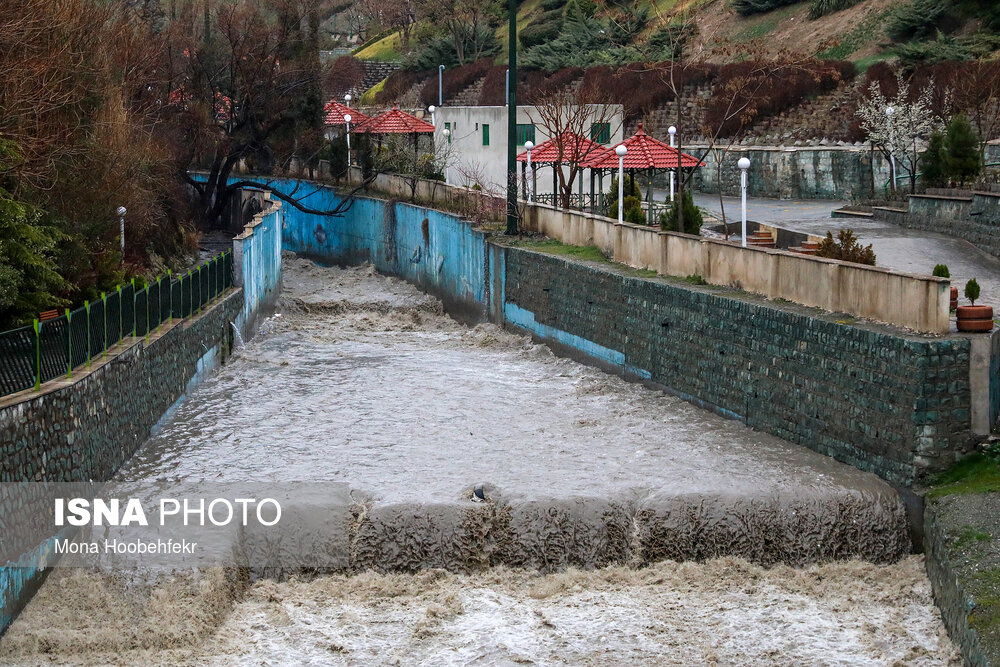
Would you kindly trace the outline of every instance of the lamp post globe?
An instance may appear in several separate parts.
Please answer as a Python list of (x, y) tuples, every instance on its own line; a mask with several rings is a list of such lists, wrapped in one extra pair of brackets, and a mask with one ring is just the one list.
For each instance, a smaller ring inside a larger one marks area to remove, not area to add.
[(346, 93), (344, 97), (345, 102), (346, 106), (350, 107), (350, 103), (352, 99), (352, 97), (350, 93)]

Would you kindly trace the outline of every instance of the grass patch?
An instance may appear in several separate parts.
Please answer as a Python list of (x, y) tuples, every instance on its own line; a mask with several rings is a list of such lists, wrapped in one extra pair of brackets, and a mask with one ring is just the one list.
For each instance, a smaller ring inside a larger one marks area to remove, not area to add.
[[(817, 53), (817, 58), (833, 60), (846, 60), (850, 55), (867, 46), (879, 40), (884, 34), (885, 17), (892, 11), (891, 7), (882, 12), (873, 11), (868, 14), (858, 23), (854, 29), (842, 35), (839, 42)], [(876, 62), (887, 57), (883, 55), (875, 55), (858, 61), (856, 65), (860, 73)]]
[(685, 277), (684, 280), (689, 283), (695, 285), (706, 285), (708, 284), (702, 276), (698, 274), (693, 274)]
[(992, 538), (990, 534), (976, 529), (970, 526), (964, 526), (954, 540), (953, 546), (957, 548), (963, 548), (970, 545), (991, 540)]
[(749, 41), (761, 39), (777, 29), (780, 22), (795, 14), (802, 9), (805, 3), (797, 3), (748, 19), (749, 25), (738, 33), (735, 39), (739, 41)]
[(982, 454), (974, 454), (957, 462), (950, 468), (935, 479), (933, 488), (926, 494), (930, 498), (938, 498), (950, 495), (959, 495), (976, 494), (1000, 491), (1000, 467), (996, 460)]
[(969, 615), (969, 625), (984, 637), (992, 635), (1000, 631), (1000, 568), (990, 568), (979, 571), (973, 576), (967, 589), (976, 601), (976, 606)]
[(384, 89), (388, 77), (380, 81), (367, 91), (362, 94), (360, 102), (362, 106), (375, 106), (375, 96)]
[(355, 57), (362, 60), (391, 61), (396, 61), (401, 60), (400, 44), (401, 36), (397, 33), (393, 33), (365, 47), (356, 53)]
[(608, 263), (611, 262), (597, 246), (585, 246), (567, 245), (553, 239), (549, 239), (542, 241), (518, 241), (512, 245), (556, 255), (567, 256), (582, 260)]

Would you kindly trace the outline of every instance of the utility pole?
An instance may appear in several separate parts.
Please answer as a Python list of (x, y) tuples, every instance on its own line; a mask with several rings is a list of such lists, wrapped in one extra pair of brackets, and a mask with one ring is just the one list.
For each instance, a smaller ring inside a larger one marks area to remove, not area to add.
[(517, 73), (516, 57), (517, 39), (516, 13), (517, 9), (516, 0), (508, 0), (509, 26), (508, 87), (508, 133), (507, 150), (508, 154), (507, 175), (507, 213), (506, 234), (515, 236), (518, 232), (517, 215), (517, 166), (516, 153), (517, 139), (516, 135), (517, 119), (516, 91)]

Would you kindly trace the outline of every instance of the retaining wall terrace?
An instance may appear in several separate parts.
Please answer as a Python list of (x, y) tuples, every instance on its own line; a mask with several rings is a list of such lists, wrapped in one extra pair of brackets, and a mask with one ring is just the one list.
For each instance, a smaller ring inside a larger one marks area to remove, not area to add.
[(1000, 193), (975, 192), (968, 196), (910, 195), (908, 210), (883, 208), (874, 208), (872, 217), (905, 227), (941, 233), (964, 239), (996, 257), (1000, 257)]
[[(105, 358), (93, 361), (90, 369), (75, 372), (73, 378), (57, 380), (44, 384), (40, 391), (29, 390), (0, 399), (0, 483), (23, 482), (67, 482), (106, 481), (138, 449), (164, 414), (229, 353), (231, 347), (232, 325), (243, 305), (243, 291), (234, 289), (192, 318), (166, 323), (147, 338), (129, 338), (109, 351)], [(0, 567), (0, 633), (6, 628), (43, 580), (51, 553), (51, 540), (28, 553), (15, 555), (0, 551), (5, 566)], [(4, 498), (4, 502), (17, 502), (16, 498)], [(13, 537), (5, 535), (5, 543)]]

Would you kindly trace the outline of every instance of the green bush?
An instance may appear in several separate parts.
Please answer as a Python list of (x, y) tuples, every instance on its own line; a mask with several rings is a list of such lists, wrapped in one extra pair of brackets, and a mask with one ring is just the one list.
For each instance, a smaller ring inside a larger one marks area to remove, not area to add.
[(941, 264), (937, 264), (933, 270), (932, 275), (936, 277), (950, 278), (950, 272), (947, 265)]
[(760, 13), (764, 13), (786, 5), (793, 4), (799, 0), (731, 0), (731, 7), (738, 13), (744, 16)]
[(980, 295), (980, 287), (976, 279), (974, 278), (967, 282), (964, 291), (966, 298), (968, 298), (973, 305)]
[[(633, 224), (645, 224), (645, 214), (642, 209), (641, 204), (641, 199), (637, 196), (631, 195), (627, 195), (624, 200), (623, 221)], [(608, 217), (616, 219), (618, 215), (618, 205), (617, 198), (610, 203)]]
[(861, 245), (851, 229), (841, 229), (836, 240), (832, 237), (832, 233), (828, 231), (826, 237), (820, 244), (816, 256), (875, 266), (876, 256), (870, 244), (866, 247)]
[(814, 20), (831, 13), (849, 8), (860, 3), (863, 0), (812, 0), (809, 10), (808, 16), (810, 20)]
[(528, 48), (545, 43), (554, 39), (559, 35), (562, 27), (562, 20), (561, 17), (553, 21), (535, 21), (529, 24), (519, 31), (518, 35), (522, 46)]
[(540, 6), (543, 11), (546, 12), (558, 10), (561, 13), (564, 6), (564, 0), (543, 0)]
[(941, 26), (942, 21), (949, 9), (950, 3), (946, 0), (912, 0), (908, 3), (898, 6), (888, 14), (885, 27), (886, 33), (893, 41), (904, 42), (913, 39), (925, 39), (934, 35)]
[(682, 196), (677, 197), (669, 209), (660, 216), (660, 227), (664, 230), (678, 230), (678, 211), (679, 205), (683, 207), (684, 232), (689, 234), (698, 235), (703, 223), (702, 211), (695, 205), (690, 190), (684, 190)]

